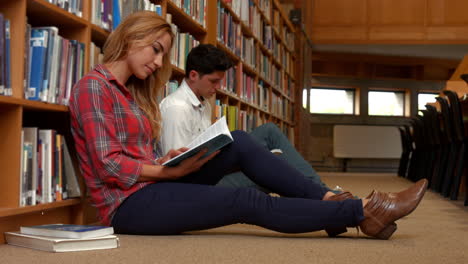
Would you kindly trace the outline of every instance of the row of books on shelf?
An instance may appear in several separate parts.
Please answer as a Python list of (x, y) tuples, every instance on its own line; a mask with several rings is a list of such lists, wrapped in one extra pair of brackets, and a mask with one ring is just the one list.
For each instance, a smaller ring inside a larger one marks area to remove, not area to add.
[[(171, 24), (175, 34), (173, 46), (171, 52), (171, 63), (181, 69), (185, 70), (186, 57), (192, 48), (199, 45), (199, 41), (195, 37), (188, 33), (182, 32), (173, 24)], [(171, 16), (169, 13), (166, 18), (170, 24), (171, 22)]]
[(55, 5), (79, 17), (83, 17), (83, 2), (87, 0), (46, 0), (46, 1)]
[[(144, 10), (156, 12), (157, 14), (162, 15), (162, 6), (150, 0), (91, 0), (91, 23), (92, 23), (108, 31), (112, 31), (119, 25), (122, 20), (130, 14), (135, 12)], [(206, 9), (206, 0), (173, 0), (172, 2), (181, 10), (183, 11), (202, 26), (206, 28), (206, 19), (205, 15)]]
[[(239, 80), (237, 71), (237, 67), (233, 67), (227, 71), (226, 75), (221, 84), (220, 89), (235, 95), (240, 98), (244, 101), (254, 105), (267, 112), (269, 108), (269, 92), (268, 88), (264, 86), (263, 81), (259, 80), (257, 86), (256, 83), (255, 78), (244, 73), (243, 72)], [(236, 83), (240, 81), (240, 87)]]
[[(218, 34), (217, 38), (220, 43), (230, 50), (234, 54), (242, 59), (244, 63), (252, 67), (257, 68), (262, 77), (273, 82), (274, 84), (278, 86), (282, 85), (280, 81), (280, 71), (291, 73), (293, 64), (292, 57), (289, 51), (288, 51), (274, 38), (263, 48), (258, 47), (255, 43), (254, 38), (245, 36), (241, 32), (241, 25), (232, 22), (232, 17), (228, 14), (221, 14), (221, 17), (218, 17)], [(271, 52), (272, 56), (268, 53)]]
[(81, 193), (72, 159), (64, 136), (59, 134), (54, 129), (40, 129), (36, 127), (23, 127), (21, 137), (21, 144), (22, 148), (21, 152), (20, 181), (20, 193), (19, 206), (28, 206), (49, 203), (63, 200), (74, 197), (80, 197)]
[(91, 0), (91, 16), (90, 18), (92, 23), (108, 31), (113, 31), (120, 23), (125, 17), (134, 12), (145, 10), (150, 11), (156, 12), (157, 14), (162, 15), (162, 8), (160, 4), (156, 4), (149, 0)]
[(274, 93), (272, 93), (271, 100), (271, 106), (270, 111), (272, 114), (284, 119), (291, 120), (292, 120), (293, 110), (291, 104), (287, 101), (284, 100), (283, 97), (279, 96)]
[(4, 17), (4, 15), (0, 12), (0, 95), (5, 95), (9, 96), (12, 95), (11, 76), (11, 40), (10, 35), (10, 20)]
[[(230, 0), (218, 1), (218, 27), (223, 19), (219, 20), (222, 16), (227, 16), (231, 17), (230, 11), (223, 7), (227, 5), (237, 18), (234, 20), (240, 20), (240, 23), (244, 24), (267, 48), (271, 48), (274, 40), (274, 33), (276, 30), (278, 38), (282, 38), (287, 46), (292, 50), (294, 43), (294, 35), (281, 17), (279, 7), (272, 9), (272, 2), (269, 0), (264, 1), (244, 0), (238, 0), (234, 1)], [(229, 23), (231, 23), (232, 18), (228, 18)], [(273, 20), (271, 19), (273, 15)]]
[(244, 110), (237, 108), (239, 107), (220, 103), (220, 100), (216, 100), (215, 105), (215, 119), (221, 119), (221, 117), (226, 117), (227, 124), (230, 131), (239, 130), (243, 130), (249, 132), (251, 132), (254, 128), (263, 124), (263, 121), (258, 114)]
[(114, 19), (114, 13), (113, 15), (114, 10), (119, 12), (119, 7), (116, 5), (114, 9), (112, 4), (119, 3), (119, 1), (109, 0), (91, 0), (91, 12), (90, 19), (92, 23), (106, 30), (110, 31), (115, 27), (114, 22), (117, 23), (119, 18)]
[(169, 95), (177, 90), (179, 86), (179, 82), (176, 80), (170, 80), (165, 84), (164, 89), (161, 95), (160, 94), (161, 98), (158, 99), (158, 103), (159, 102), (165, 97)]
[(271, 20), (271, 14), (273, 3), (272, 5), (272, 0), (258, 0), (257, 2), (259, 7), (262, 11), (267, 20)]
[(68, 105), (72, 85), (84, 75), (85, 44), (74, 40), (70, 40), (60, 36), (58, 28), (53, 26), (45, 27), (32, 27), (28, 23), (26, 29), (25, 48), (26, 48), (24, 60), (25, 71), (24, 82), (25, 99)]
[(102, 49), (94, 43), (92, 41), (90, 44), (90, 62), (89, 60), (90, 70), (91, 70), (98, 64), (104, 63), (103, 62), (103, 56)]
[(85, 225), (63, 224), (60, 223), (56, 224), (52, 224), (29, 226), (21, 226), (19, 231), (5, 232), (5, 239), (8, 245), (53, 252), (63, 252), (80, 251), (106, 249), (118, 248), (120, 244), (119, 239), (114, 233), (114, 227), (94, 225)]
[(201, 26), (206, 27), (206, 1), (208, 0), (172, 0), (171, 2), (175, 4), (178, 8), (182, 10), (200, 24)]
[[(238, 109), (240, 107), (221, 103), (221, 100), (215, 100), (215, 117), (217, 120), (224, 116), (225, 116), (230, 131), (237, 130), (244, 130), (249, 132), (256, 127), (262, 125), (265, 121), (261, 117), (262, 115), (253, 111)], [(293, 120), (292, 112), (289, 104), (286, 108), (284, 104), (278, 104), (279, 111), (288, 112), (289, 114), (289, 120)], [(275, 111), (271, 112), (275, 115)]]
[[(242, 46), (243, 42), (243, 38), (245, 38), (246, 32), (243, 35), (241, 22), (236, 22), (230, 11), (224, 8), (220, 5), (218, 5), (218, 10), (217, 39), (226, 46), (234, 52), (237, 56), (241, 56), (243, 47)], [(260, 41), (265, 48), (274, 51), (274, 45), (278, 46), (278, 42), (273, 36), (272, 30), (270, 25), (261, 20), (259, 15), (255, 16), (255, 19), (253, 25), (255, 28), (252, 33), (256, 39)], [(256, 13), (253, 5), (249, 10), (255, 14)], [(255, 39), (250, 36), (248, 36), (247, 39)], [(276, 54), (279, 55), (279, 50)]]
[(241, 55), (242, 45), (241, 39), (242, 35), (241, 26), (239, 23), (235, 23), (229, 11), (219, 7), (218, 11), (217, 36), (218, 41), (224, 44), (228, 48), (236, 55), (239, 56)]
[[(269, 100), (268, 93), (268, 89), (262, 80), (258, 80), (257, 86), (255, 85), (256, 81), (256, 78), (243, 70), (243, 65), (239, 63), (239, 66), (231, 67), (226, 73), (225, 77), (222, 82), (220, 89), (237, 96), (247, 102), (258, 106), (263, 110), (268, 111), (268, 104)], [(293, 94), (294, 82), (289, 76), (277, 70), (276, 69), (274, 83), (279, 85), (274, 86), (279, 90), (284, 92), (285, 95), (290, 96)]]

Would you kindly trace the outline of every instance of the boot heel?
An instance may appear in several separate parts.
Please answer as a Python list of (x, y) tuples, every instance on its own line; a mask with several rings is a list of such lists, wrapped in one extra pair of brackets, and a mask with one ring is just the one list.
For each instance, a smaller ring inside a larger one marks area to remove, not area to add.
[(335, 237), (343, 233), (347, 232), (347, 228), (345, 227), (339, 227), (337, 228), (329, 228), (324, 230), (327, 232), (327, 233), (329, 237)]
[(391, 223), (383, 229), (376, 235), (375, 236), (376, 238), (386, 240), (396, 231), (397, 227), (396, 223)]

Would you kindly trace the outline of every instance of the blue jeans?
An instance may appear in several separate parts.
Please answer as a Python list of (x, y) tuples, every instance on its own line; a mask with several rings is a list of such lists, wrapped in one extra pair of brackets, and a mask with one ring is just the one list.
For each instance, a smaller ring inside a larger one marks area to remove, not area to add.
[[(281, 149), (283, 153), (279, 157), (287, 162), (291, 166), (300, 171), (307, 179), (319, 184), (328, 190), (331, 189), (321, 181), (320, 177), (312, 167), (298, 152), (290, 142), (289, 140), (275, 124), (271, 123), (267, 123), (254, 129), (250, 134), (252, 138), (269, 151), (273, 149)], [(219, 186), (234, 187), (253, 187), (265, 192), (269, 192), (272, 190), (268, 190), (256, 184), (251, 180), (242, 172), (236, 172), (225, 176), (218, 184)]]
[[(163, 235), (178, 234), (182, 232), (212, 228), (238, 223), (244, 223), (256, 225), (281, 232), (292, 233), (309, 232), (329, 228), (357, 226), (364, 218), (361, 200), (347, 200), (339, 202), (321, 200), (327, 190), (320, 185), (307, 179), (298, 171), (254, 141), (248, 134), (242, 131), (233, 131), (234, 142), (224, 148), (217, 156), (207, 163), (198, 171), (175, 181), (160, 182), (149, 185), (126, 198), (113, 216), (112, 224), (116, 233), (150, 235)], [(225, 174), (239, 168), (255, 183), (279, 194), (285, 197), (272, 197), (253, 188), (239, 188), (214, 186)]]

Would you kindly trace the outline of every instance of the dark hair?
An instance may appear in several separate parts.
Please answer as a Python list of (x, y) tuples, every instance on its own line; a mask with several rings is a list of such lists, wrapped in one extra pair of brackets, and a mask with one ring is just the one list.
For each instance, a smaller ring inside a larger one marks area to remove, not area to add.
[(225, 71), (232, 67), (233, 63), (226, 53), (213, 45), (209, 44), (201, 44), (191, 50), (188, 55), (186, 61), (185, 75), (188, 77), (191, 70), (198, 72), (202, 76), (206, 74), (210, 74), (216, 71)]

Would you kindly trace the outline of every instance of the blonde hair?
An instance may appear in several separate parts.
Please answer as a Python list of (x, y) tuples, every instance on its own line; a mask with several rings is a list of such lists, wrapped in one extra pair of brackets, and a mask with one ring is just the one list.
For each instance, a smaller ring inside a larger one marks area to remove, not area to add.
[[(117, 28), (110, 34), (105, 43), (103, 49), (104, 54), (103, 63), (110, 63), (124, 59), (127, 55), (130, 48), (134, 43), (140, 46), (152, 45), (162, 34), (167, 33), (171, 35), (171, 46), (174, 36), (171, 27), (165, 20), (154, 12), (146, 11), (142, 11), (131, 14), (125, 18)], [(161, 127), (161, 115), (157, 99), (162, 87), (169, 79), (171, 75), (171, 67), (169, 55), (163, 57), (162, 66), (144, 80), (139, 79), (133, 76), (128, 79), (126, 86), (134, 98), (137, 104), (149, 119), (151, 124), (153, 137), (159, 140)], [(146, 38), (151, 35), (153, 38)], [(167, 54), (171, 54), (169, 49)]]

